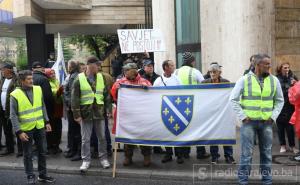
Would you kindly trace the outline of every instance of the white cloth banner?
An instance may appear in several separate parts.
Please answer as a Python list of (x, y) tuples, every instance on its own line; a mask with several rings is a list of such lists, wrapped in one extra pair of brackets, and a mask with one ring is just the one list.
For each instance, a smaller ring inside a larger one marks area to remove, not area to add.
[(161, 31), (157, 29), (119, 29), (117, 31), (122, 54), (127, 53), (136, 53), (153, 52), (166, 51), (165, 43), (164, 42)]
[(118, 105), (116, 135), (116, 142), (131, 144), (144, 145), (184, 146), (203, 145), (232, 145), (236, 144), (236, 116), (230, 104), (229, 97), (234, 84), (202, 84), (204, 85), (186, 86), (153, 87), (143, 88), (135, 86), (122, 85), (118, 93)]

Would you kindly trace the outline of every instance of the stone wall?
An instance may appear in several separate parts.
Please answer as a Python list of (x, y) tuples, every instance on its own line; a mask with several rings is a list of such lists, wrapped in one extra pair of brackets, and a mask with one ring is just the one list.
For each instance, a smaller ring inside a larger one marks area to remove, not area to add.
[(299, 78), (300, 76), (300, 0), (275, 0), (276, 16), (275, 15), (276, 25), (275, 33), (276, 40), (275, 44), (276, 66), (284, 62), (288, 62), (291, 64), (291, 68)]
[(90, 4), (88, 5), (82, 3), (82, 7), (91, 7), (89, 8), (77, 9), (79, 8), (75, 6), (71, 6), (73, 2), (76, 6), (76, 3), (80, 4), (83, 0), (71, 0), (64, 2), (60, 3), (65, 5), (59, 8), (59, 1), (56, 0), (49, 3), (51, 1), (41, 0), (14, 0), (14, 18), (22, 21), (19, 22), (34, 23), (57, 24), (71, 24), (75, 25), (88, 24), (114, 24), (118, 25), (133, 24), (145, 24), (145, 13), (144, 0), (130, 0), (126, 1), (122, 0), (89, 0)]

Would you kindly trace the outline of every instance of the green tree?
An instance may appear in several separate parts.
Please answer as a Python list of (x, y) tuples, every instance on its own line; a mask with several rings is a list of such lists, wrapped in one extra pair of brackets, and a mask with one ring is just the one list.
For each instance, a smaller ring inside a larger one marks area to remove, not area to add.
[(28, 69), (27, 68), (28, 61), (27, 59), (26, 44), (26, 40), (23, 38), (17, 38), (15, 39), (17, 46), (17, 58), (16, 67), (20, 70)]
[(100, 59), (103, 58), (111, 47), (117, 43), (118, 43), (118, 39), (117, 35), (108, 34), (104, 35), (100, 35), (99, 34), (95, 35), (76, 35), (69, 38), (69, 42), (72, 44), (79, 46), (81, 48), (85, 46), (89, 49), (89, 51)]
[(72, 58), (74, 54), (72, 50), (71, 50), (69, 45), (70, 43), (69, 44), (69, 39), (62, 39), (62, 43), (63, 47), (62, 45), (63, 49), (64, 61), (68, 61)]

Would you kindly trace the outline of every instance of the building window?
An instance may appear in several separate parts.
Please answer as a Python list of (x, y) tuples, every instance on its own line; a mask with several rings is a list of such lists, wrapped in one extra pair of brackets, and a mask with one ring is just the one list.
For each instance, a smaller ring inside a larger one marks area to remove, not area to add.
[(176, 14), (175, 12), (176, 26), (176, 45), (177, 63), (177, 67), (180, 67), (182, 64), (182, 54), (186, 51), (192, 52), (195, 57), (196, 61), (196, 67), (201, 70), (201, 48), (200, 25), (200, 0), (175, 0), (175, 6)]

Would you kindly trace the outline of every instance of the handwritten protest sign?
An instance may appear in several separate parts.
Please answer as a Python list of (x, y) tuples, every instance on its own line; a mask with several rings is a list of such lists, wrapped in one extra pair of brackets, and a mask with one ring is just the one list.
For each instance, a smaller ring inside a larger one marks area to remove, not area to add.
[(162, 35), (159, 29), (121, 29), (117, 31), (118, 33), (119, 41), (122, 53), (142, 53), (146, 51), (149, 52), (154, 52), (165, 51), (165, 44), (162, 38)]

